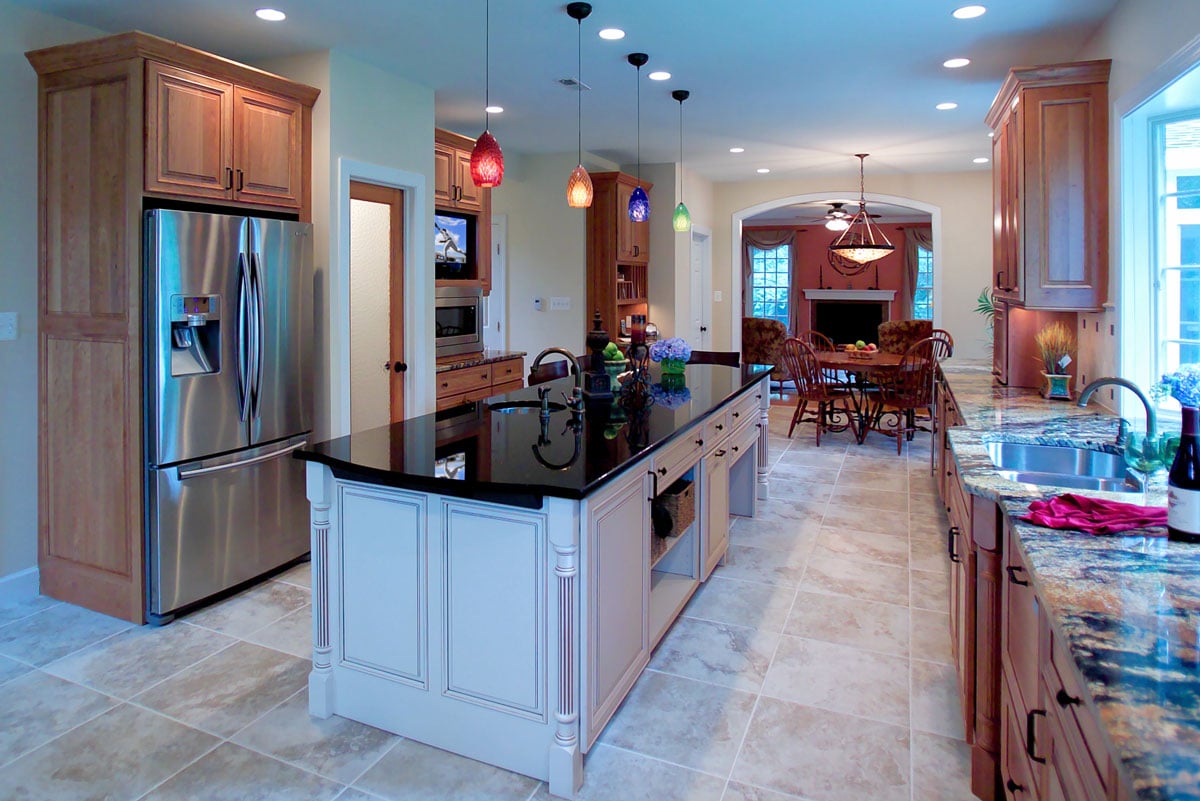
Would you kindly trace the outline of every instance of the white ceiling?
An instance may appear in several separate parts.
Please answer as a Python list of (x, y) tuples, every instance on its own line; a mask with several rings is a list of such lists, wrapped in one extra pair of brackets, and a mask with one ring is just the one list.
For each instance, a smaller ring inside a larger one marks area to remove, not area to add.
[[(952, 19), (955, 0), (881, 0), (852, 3), (817, 0), (595, 0), (591, 17), (583, 22), (583, 102), (583, 148), (622, 164), (634, 162), (636, 71), (624, 60), (627, 52), (645, 51), (651, 58), (642, 70), (641, 161), (653, 163), (678, 160), (678, 105), (669, 95), (676, 87), (693, 92), (684, 106), (685, 165), (714, 181), (769, 180), (807, 173), (856, 174), (855, 152), (869, 152), (868, 185), (871, 171), (911, 173), (990, 169), (970, 162), (990, 151), (983, 118), (1009, 67), (1072, 60), (1117, 0), (982, 0), (989, 12), (974, 21)], [(335, 48), (435, 89), (437, 125), (475, 136), (483, 129), (483, 0), (244, 0), (17, 0), (26, 6), (114, 32), (137, 28), (249, 63), (299, 52)], [(555, 82), (576, 72), (576, 23), (565, 14), (565, 3), (542, 0), (491, 0), (491, 98), (507, 109), (490, 126), (506, 152), (545, 153), (575, 150), (575, 93)], [(258, 21), (251, 12), (266, 3), (287, 11), (288, 20), (275, 24)], [(601, 41), (596, 33), (605, 26), (621, 27), (629, 34), (622, 41)], [(965, 69), (947, 70), (940, 63), (958, 55), (974, 60)], [(674, 78), (662, 83), (645, 79), (655, 68), (670, 71)], [(958, 102), (957, 110), (942, 113), (933, 107), (944, 100)], [(743, 146), (745, 154), (729, 154), (730, 146)]]

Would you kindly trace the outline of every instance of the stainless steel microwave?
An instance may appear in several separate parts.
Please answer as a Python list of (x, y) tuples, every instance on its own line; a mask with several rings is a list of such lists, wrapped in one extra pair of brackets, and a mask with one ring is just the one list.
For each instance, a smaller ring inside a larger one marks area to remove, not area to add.
[(476, 287), (438, 287), (435, 291), (435, 332), (436, 354), (440, 356), (478, 352), (483, 350), (483, 324), (482, 291)]

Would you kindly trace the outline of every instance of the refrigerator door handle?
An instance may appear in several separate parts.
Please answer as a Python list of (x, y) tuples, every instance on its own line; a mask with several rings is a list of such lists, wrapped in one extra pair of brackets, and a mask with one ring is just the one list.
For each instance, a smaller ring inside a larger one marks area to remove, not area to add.
[(249, 281), (247, 259), (245, 253), (238, 253), (238, 270), (237, 329), (235, 335), (236, 341), (238, 406), (240, 420), (244, 422), (249, 418), (251, 390), (248, 369), (248, 339), (250, 322), (249, 315)]
[(296, 442), (292, 443), (283, 448), (249, 458), (228, 463), (210, 466), (190, 468), (178, 467), (178, 480), (184, 480), (190, 478), (243, 467), (250, 465), (267, 461), (286, 455), (308, 444), (307, 438)]
[(263, 328), (265, 317), (262, 280), (258, 254), (250, 252), (250, 267), (251, 292), (250, 297), (252, 326), (251, 359), (251, 383), (250, 400), (251, 410), (250, 417), (257, 419), (260, 415), (260, 398), (262, 383), (264, 352), (264, 335)]

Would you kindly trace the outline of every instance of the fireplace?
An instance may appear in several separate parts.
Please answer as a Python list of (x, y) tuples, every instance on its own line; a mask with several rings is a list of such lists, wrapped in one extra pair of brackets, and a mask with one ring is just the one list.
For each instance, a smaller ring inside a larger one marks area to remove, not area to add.
[(888, 303), (882, 301), (831, 300), (812, 301), (812, 327), (832, 340), (836, 344), (854, 343), (859, 340), (870, 342), (876, 341), (878, 325), (888, 319)]

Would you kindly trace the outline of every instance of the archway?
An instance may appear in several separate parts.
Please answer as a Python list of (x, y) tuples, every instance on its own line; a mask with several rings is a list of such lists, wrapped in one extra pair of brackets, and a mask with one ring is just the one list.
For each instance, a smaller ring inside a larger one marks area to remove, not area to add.
[[(742, 228), (745, 220), (781, 207), (803, 203), (822, 202), (831, 197), (853, 197), (858, 194), (852, 190), (837, 189), (797, 194), (766, 201), (735, 211), (731, 220), (731, 292), (730, 315), (731, 349), (741, 351), (741, 322), (744, 306), (743, 288), (741, 278), (742, 250)], [(866, 202), (886, 203), (910, 208), (930, 215), (931, 221), (934, 261), (933, 274), (933, 327), (941, 327), (943, 290), (942, 231), (942, 212), (939, 206), (906, 197), (874, 193), (865, 193)]]

